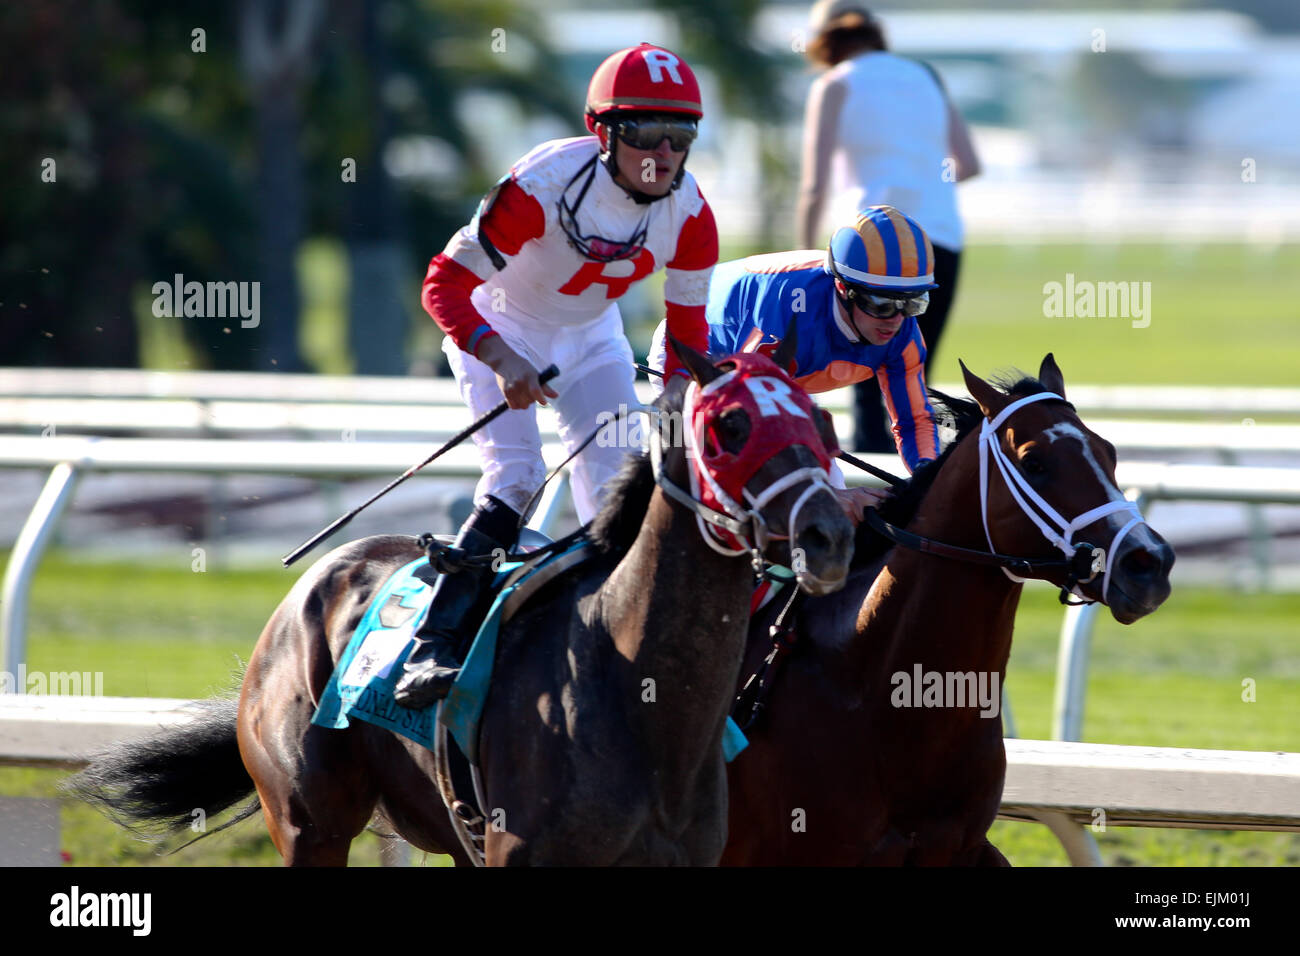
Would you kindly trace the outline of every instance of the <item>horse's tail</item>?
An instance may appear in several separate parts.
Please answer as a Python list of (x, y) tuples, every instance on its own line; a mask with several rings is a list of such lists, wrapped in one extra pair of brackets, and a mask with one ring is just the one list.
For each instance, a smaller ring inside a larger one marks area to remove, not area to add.
[(205, 821), (253, 794), (255, 786), (240, 757), (237, 740), (237, 699), (212, 699), (198, 702), (198, 715), (186, 724), (164, 730), (144, 738), (114, 744), (92, 755), (88, 766), (63, 784), (65, 790), (97, 807), (119, 825), (136, 831), (169, 836), (191, 827), (203, 837), (249, 817), (261, 807), (257, 796), (222, 826), (208, 829)]

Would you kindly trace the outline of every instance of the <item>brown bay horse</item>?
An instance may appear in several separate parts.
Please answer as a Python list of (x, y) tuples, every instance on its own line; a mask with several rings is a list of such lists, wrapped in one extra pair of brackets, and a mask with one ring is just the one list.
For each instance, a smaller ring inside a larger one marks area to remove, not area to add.
[[(1006, 765), (999, 697), (1011, 646), (1014, 618), (1022, 586), (999, 566), (893, 546), (863, 524), (848, 584), (833, 596), (805, 599), (795, 615), (798, 638), (774, 675), (767, 707), (748, 733), (750, 745), (730, 766), (730, 834), (722, 865), (1006, 865), (1005, 857), (986, 839), (1000, 802)], [(1155, 610), (1169, 596), (1173, 550), (1137, 516), (1114, 483), (1115, 448), (1088, 429), (1066, 401), (1062, 375), (1049, 354), (1035, 379), (998, 389), (962, 368), (975, 404), (945, 398), (958, 424), (958, 437), (937, 463), (919, 469), (912, 483), (880, 507), (880, 517), (928, 540), (1040, 562), (1036, 567), (1019, 565), (1020, 576), (1041, 577), (1109, 607), (1115, 619), (1126, 625)], [(766, 629), (776, 612), (770, 607), (756, 615), (741, 677), (753, 673), (773, 645)], [(1105, 550), (1105, 563), (1087, 584), (1092, 568), (1068, 580), (1064, 554), (1084, 540)], [(981, 463), (988, 491), (981, 495)]]
[[(631, 457), (588, 533), (599, 555), (546, 585), (501, 629), (493, 684), (482, 717), (479, 747), (485, 806), (487, 864), (716, 864), (726, 833), (726, 774), (720, 745), (746, 638), (753, 578), (747, 547), (735, 557), (704, 537), (722, 517), (697, 514), (700, 481), (724, 480), (720, 472), (692, 476), (693, 461), (679, 441), (650, 456)], [(345, 729), (326, 729), (310, 723), (325, 686), (372, 598), (395, 571), (423, 554), (414, 537), (391, 535), (353, 541), (327, 554), (302, 576), (268, 622), (248, 663), (239, 701), (212, 701), (198, 721), (110, 750), (74, 779), (73, 789), (126, 824), (182, 832), (198, 807), (211, 816), (248, 799), (236, 820), (261, 810), (276, 847), (289, 865), (344, 865), (352, 841), (377, 813), (413, 846), (468, 862), (435, 783), (433, 753), (403, 737), (356, 719)], [(852, 553), (853, 528), (822, 479), (831, 435), (808, 397), (767, 358), (737, 358), (719, 365), (678, 346), (696, 381), (668, 389), (660, 405), (667, 421), (687, 403), (683, 427), (704, 438), (713, 461), (738, 460), (767, 437), (762, 463), (738, 485), (753, 504), (734, 526), (755, 550), (784, 563), (800, 548), (803, 589), (821, 595), (843, 585)], [(746, 400), (754, 382), (791, 400), (781, 403)], [(800, 436), (775, 447), (770, 433), (781, 422)], [(712, 391), (711, 411), (692, 414), (694, 397)]]

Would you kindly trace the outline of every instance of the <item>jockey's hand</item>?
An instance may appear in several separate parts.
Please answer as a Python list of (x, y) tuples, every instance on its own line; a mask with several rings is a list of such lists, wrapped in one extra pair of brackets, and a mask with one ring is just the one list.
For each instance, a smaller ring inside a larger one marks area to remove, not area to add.
[(865, 517), (865, 511), (869, 508), (876, 508), (890, 496), (890, 492), (885, 489), (876, 489), (861, 487), (848, 489), (832, 489), (845, 513), (853, 522), (856, 527)]
[(558, 393), (548, 385), (540, 383), (538, 370), (516, 352), (499, 336), (492, 336), (483, 342), (478, 352), (478, 358), (490, 367), (496, 374), (501, 391), (511, 409), (525, 409), (535, 401), (541, 405), (547, 405), (546, 398), (558, 398)]

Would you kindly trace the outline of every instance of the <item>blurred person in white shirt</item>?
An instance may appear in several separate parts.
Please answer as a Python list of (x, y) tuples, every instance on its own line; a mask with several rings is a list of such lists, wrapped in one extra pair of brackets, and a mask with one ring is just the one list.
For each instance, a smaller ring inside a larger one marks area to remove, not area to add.
[[(980, 168), (967, 127), (932, 67), (888, 52), (883, 28), (860, 0), (822, 0), (812, 8), (806, 56), (823, 71), (813, 82), (806, 106), (796, 232), (801, 248), (819, 247), (818, 228), (827, 205), (834, 204), (842, 218), (849, 204), (855, 213), (880, 204), (891, 205), (918, 222), (931, 238), (935, 255), (934, 276), (937, 285), (926, 312), (918, 318), (927, 351), (928, 375), (957, 285), (963, 234), (954, 185), (979, 173)], [(872, 379), (854, 386), (854, 446), (860, 451), (888, 452), (895, 448), (877, 383)]]

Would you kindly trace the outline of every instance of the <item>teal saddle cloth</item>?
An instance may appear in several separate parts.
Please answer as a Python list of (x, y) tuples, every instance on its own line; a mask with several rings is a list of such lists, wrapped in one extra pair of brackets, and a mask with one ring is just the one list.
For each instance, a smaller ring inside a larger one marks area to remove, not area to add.
[[(324, 691), (311, 723), (326, 728), (343, 729), (355, 718), (388, 729), (433, 750), (437, 706), (414, 710), (397, 705), (392, 695), (415, 634), (428, 612), (435, 576), (423, 556), (395, 571), (379, 590), (356, 629)], [(471, 647), (462, 670), (443, 706), (442, 720), (461, 750), (473, 763), (478, 763), (478, 728), (492, 677), (498, 634), (507, 600), (549, 561), (556, 560), (588, 545), (581, 541), (568, 550), (545, 560), (512, 582), (509, 587), (501, 587), (521, 564), (508, 562), (497, 571), (493, 587), (500, 588)], [(724, 756), (729, 763), (749, 742), (729, 716), (723, 738)]]

